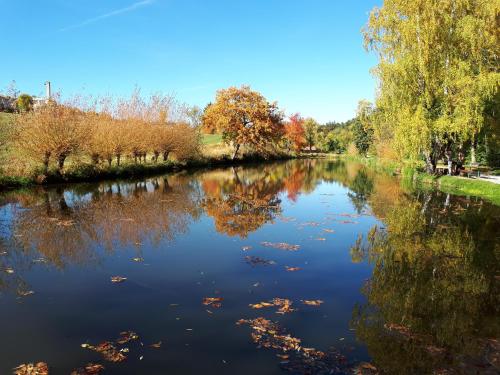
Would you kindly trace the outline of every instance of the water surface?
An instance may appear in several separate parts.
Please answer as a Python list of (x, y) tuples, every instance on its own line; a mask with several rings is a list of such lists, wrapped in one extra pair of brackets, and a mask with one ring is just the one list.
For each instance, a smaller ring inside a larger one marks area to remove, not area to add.
[[(497, 372), (499, 363), (499, 247), (500, 209), (482, 200), (406, 188), (399, 180), (351, 162), (319, 160), (299, 160), (280, 163), (168, 175), (141, 180), (38, 188), (4, 194), (1, 198), (0, 287), (0, 374), (8, 374), (20, 363), (47, 361), (53, 374), (66, 374), (90, 362), (104, 364), (106, 374), (202, 374), (352, 373), (356, 368), (363, 373), (409, 374)], [(128, 358), (115, 364), (81, 344), (95, 346), (108, 340)], [(278, 298), (290, 300), (292, 311), (279, 314), (280, 305), (257, 309), (250, 306)], [(115, 343), (121, 331), (135, 331), (140, 338), (122, 345)], [(287, 336), (301, 340), (299, 350), (287, 350)], [(220, 307), (202, 304), (205, 297), (222, 298)], [(121, 283), (110, 282), (115, 275), (127, 278)], [(267, 319), (268, 328), (259, 326), (259, 317)]]

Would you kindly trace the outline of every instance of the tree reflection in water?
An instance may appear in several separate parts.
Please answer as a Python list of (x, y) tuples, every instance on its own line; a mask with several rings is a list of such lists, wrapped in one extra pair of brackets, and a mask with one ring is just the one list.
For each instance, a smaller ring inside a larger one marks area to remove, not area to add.
[(200, 194), (195, 185), (181, 177), (157, 178), (142, 182), (93, 185), (80, 185), (77, 190), (65, 191), (61, 188), (51, 189), (39, 189), (28, 194), (18, 194), (19, 207), (16, 211), (12, 225), (14, 236), (18, 246), (28, 253), (35, 251), (48, 262), (62, 268), (69, 263), (83, 264), (95, 261), (97, 256), (95, 250), (96, 246), (102, 246), (108, 251), (114, 251), (116, 246), (138, 245), (147, 240), (157, 245), (162, 239), (173, 239), (177, 233), (182, 233), (187, 230), (189, 221), (198, 217), (201, 211), (199, 206)]
[(322, 160), (296, 160), (289, 162), (241, 168), (219, 169), (190, 174), (184, 173), (137, 182), (128, 182), (74, 185), (70, 188), (38, 188), (23, 192), (15, 192), (4, 196), (4, 223), (0, 239), (0, 266), (2, 270), (15, 269), (15, 274), (0, 273), (0, 289), (21, 292), (30, 290), (21, 275), (40, 260), (59, 268), (73, 264), (90, 264), (98, 262), (103, 250), (110, 253), (128, 246), (135, 246), (139, 253), (143, 242), (158, 245), (188, 231), (191, 223), (204, 214), (213, 219), (215, 230), (224, 235), (244, 238), (283, 213), (282, 200), (287, 198), (292, 203), (298, 203), (300, 196), (315, 192), (319, 184), (331, 182), (349, 189), (345, 194), (358, 214), (368, 212), (383, 222), (384, 228), (375, 227), (360, 236), (351, 249), (352, 262), (370, 262), (374, 271), (363, 289), (368, 303), (354, 307), (351, 324), (359, 340), (366, 345), (376, 367), (385, 373), (432, 373), (439, 370), (459, 373), (480, 368), (486, 372), (492, 369), (491, 363), (498, 360), (498, 343), (493, 340), (500, 330), (499, 316), (500, 294), (497, 274), (500, 254), (498, 240), (493, 235), (500, 226), (497, 208), (477, 201), (432, 192), (405, 190), (397, 179), (371, 170), (359, 164)]
[[(495, 337), (499, 331), (500, 294), (497, 278), (500, 250), (496, 239), (484, 235), (494, 233), (499, 223), (493, 212), (484, 212), (488, 207), (471, 207), (471, 201), (457, 197), (450, 203), (449, 198), (444, 201), (438, 194), (423, 193), (418, 200), (402, 199), (384, 214), (387, 229), (374, 228), (366, 235), (366, 241), (358, 240), (351, 250), (353, 261), (368, 259), (374, 266), (373, 275), (362, 290), (369, 302), (365, 305), (357, 306), (353, 312), (352, 327), (356, 330), (357, 338), (365, 343), (377, 367), (388, 373), (432, 373), (439, 370), (443, 373), (473, 373), (487, 371), (495, 372), (494, 361), (498, 367), (499, 347)], [(482, 208), (481, 219), (477, 215)]]

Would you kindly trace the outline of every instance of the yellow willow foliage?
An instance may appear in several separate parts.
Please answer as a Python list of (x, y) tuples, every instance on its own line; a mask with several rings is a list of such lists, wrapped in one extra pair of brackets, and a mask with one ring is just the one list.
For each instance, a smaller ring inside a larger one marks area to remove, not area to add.
[(46, 170), (52, 157), (57, 161), (58, 169), (62, 170), (66, 159), (69, 155), (83, 148), (88, 136), (89, 127), (86, 121), (84, 112), (69, 106), (51, 102), (34, 111), (21, 113), (17, 119), (17, 132), (16, 143), (20, 150), (27, 156), (37, 161), (42, 161)]
[(414, 157), (420, 154), (432, 155), (434, 159), (442, 155), (444, 148), (449, 148), (454, 144), (460, 145), (473, 139), (484, 126), (487, 109), (499, 91), (500, 83), (499, 61), (500, 51), (499, 28), (500, 0), (443, 0), (439, 1), (417, 0), (386, 0), (381, 8), (376, 8), (372, 11), (364, 33), (366, 47), (375, 51), (379, 58), (379, 63), (374, 72), (379, 81), (377, 109), (384, 114), (377, 116), (375, 136), (380, 140), (390, 136), (402, 157)]
[(91, 106), (80, 100), (66, 104), (50, 103), (31, 112), (19, 114), (16, 138), (16, 143), (20, 151), (27, 156), (43, 163), (46, 172), (51, 161), (56, 161), (60, 171), (63, 167), (66, 158), (74, 154), (87, 157), (95, 165), (104, 162), (111, 166), (114, 160), (119, 166), (124, 157), (132, 157), (136, 161), (146, 161), (147, 155), (152, 155), (151, 160), (157, 162), (161, 154), (165, 162), (171, 153), (179, 160), (186, 160), (197, 156), (200, 142), (198, 131), (182, 119), (183, 107), (177, 104), (171, 96), (153, 95), (145, 99), (140, 96), (140, 92), (136, 90), (130, 98), (117, 100), (107, 97), (95, 101)]
[(232, 143), (235, 148), (233, 159), (237, 155), (239, 148), (243, 145), (249, 146), (259, 151), (265, 151), (267, 147), (280, 138), (284, 131), (283, 122), (282, 124), (283, 115), (278, 109), (276, 103), (269, 103), (260, 93), (253, 91), (247, 85), (240, 88), (232, 87), (218, 91), (216, 97), (215, 103), (209, 105), (205, 111), (203, 118), (203, 126), (206, 131), (210, 133), (217, 132), (221, 133), (226, 142)]

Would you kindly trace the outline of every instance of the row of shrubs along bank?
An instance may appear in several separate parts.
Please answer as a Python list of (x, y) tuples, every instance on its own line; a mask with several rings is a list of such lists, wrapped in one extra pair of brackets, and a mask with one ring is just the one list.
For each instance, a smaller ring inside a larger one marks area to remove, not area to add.
[(292, 159), (297, 156), (289, 154), (279, 154), (265, 157), (258, 154), (246, 154), (240, 158), (234, 160), (228, 156), (217, 158), (200, 158), (182, 162), (169, 160), (164, 162), (136, 164), (134, 163), (123, 164), (119, 166), (114, 165), (109, 167), (105, 165), (84, 164), (69, 168), (62, 173), (55, 169), (51, 169), (46, 173), (41, 172), (39, 173), (35, 172), (29, 176), (0, 176), (0, 190), (13, 189), (27, 187), (35, 185), (44, 185), (64, 183), (93, 182), (104, 180), (122, 179), (151, 176), (176, 171), (228, 166), (240, 165), (258, 162), (267, 162)]

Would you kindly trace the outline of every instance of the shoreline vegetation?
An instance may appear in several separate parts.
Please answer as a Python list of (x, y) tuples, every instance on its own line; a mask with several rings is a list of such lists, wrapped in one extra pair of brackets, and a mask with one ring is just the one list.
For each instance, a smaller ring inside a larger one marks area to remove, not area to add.
[(409, 183), (413, 188), (430, 189), (428, 188), (437, 189), (445, 193), (456, 195), (476, 197), (484, 199), (496, 205), (500, 206), (500, 185), (495, 183), (482, 180), (447, 175), (437, 176), (421, 171), (414, 167), (406, 166), (402, 166), (395, 162), (374, 157), (345, 156), (346, 159), (359, 162), (371, 168), (390, 174), (401, 176), (401, 183), (408, 185)]

